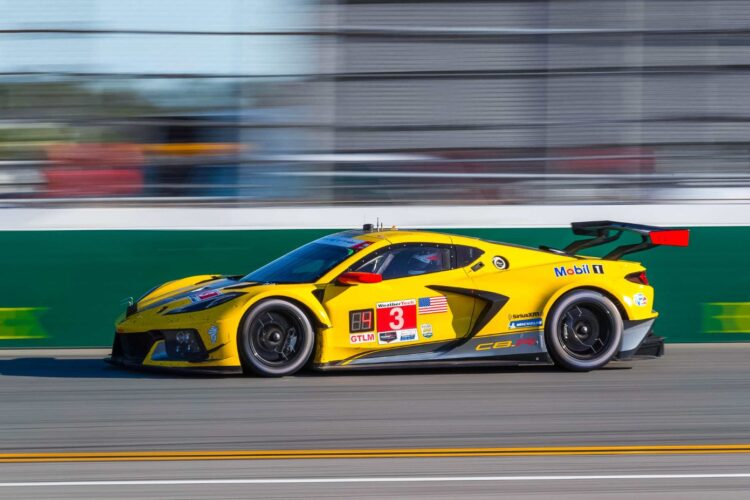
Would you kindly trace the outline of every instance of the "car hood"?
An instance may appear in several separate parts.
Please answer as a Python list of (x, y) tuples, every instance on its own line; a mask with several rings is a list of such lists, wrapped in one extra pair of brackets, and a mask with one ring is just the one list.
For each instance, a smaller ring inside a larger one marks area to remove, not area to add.
[(139, 312), (171, 305), (193, 303), (213, 299), (222, 294), (241, 290), (258, 285), (258, 283), (250, 282), (241, 282), (236, 279), (220, 276), (199, 276), (168, 283), (156, 288), (140, 299), (134, 306), (135, 312)]

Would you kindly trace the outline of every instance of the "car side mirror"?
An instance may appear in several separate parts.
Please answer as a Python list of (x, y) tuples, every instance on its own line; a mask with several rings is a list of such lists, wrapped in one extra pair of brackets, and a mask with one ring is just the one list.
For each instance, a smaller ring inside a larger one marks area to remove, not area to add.
[(337, 278), (336, 283), (342, 285), (350, 285), (363, 284), (378, 283), (382, 281), (382, 275), (374, 273), (364, 272), (345, 272)]

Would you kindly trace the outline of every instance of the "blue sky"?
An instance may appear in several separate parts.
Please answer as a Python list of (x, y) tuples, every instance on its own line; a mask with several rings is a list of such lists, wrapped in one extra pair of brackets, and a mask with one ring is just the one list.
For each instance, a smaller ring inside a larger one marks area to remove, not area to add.
[[(117, 73), (209, 73), (280, 74), (305, 73), (311, 71), (315, 60), (313, 40), (309, 38), (290, 37), (183, 36), (125, 35), (6, 35), (0, 35), (0, 71), (69, 71)], [(37, 28), (69, 28), (230, 31), (269, 31), (313, 28), (316, 24), (314, 2), (308, 0), (0, 0), (0, 29)]]

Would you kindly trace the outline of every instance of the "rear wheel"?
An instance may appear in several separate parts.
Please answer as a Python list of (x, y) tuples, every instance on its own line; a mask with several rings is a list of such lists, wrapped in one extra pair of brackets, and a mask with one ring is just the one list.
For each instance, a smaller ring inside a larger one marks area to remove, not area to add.
[(314, 332), (311, 322), (303, 310), (293, 303), (279, 299), (272, 299), (256, 304), (245, 317), (240, 327), (238, 346), (243, 369), (261, 376), (276, 377), (294, 374), (305, 365), (313, 352), (314, 344)]
[(617, 352), (621, 344), (623, 332), (623, 323), (619, 311), (613, 302), (603, 294), (590, 290), (577, 290), (564, 295), (553, 307), (547, 318), (545, 330), (545, 339), (549, 353), (557, 366), (571, 371), (588, 371), (602, 367), (612, 359)]

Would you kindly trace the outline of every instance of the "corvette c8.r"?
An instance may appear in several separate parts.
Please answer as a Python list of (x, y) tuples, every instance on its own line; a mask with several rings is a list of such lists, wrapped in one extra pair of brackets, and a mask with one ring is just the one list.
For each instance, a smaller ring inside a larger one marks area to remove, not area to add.
[[(186, 369), (213, 372), (247, 372), (265, 376), (291, 375), (307, 365), (320, 369), (337, 369), (478, 361), (525, 363), (553, 363), (563, 369), (581, 371), (596, 369), (615, 359), (627, 359), (635, 355), (660, 356), (664, 341), (650, 333), (658, 313), (653, 310), (654, 294), (641, 264), (621, 259), (624, 255), (661, 245), (687, 246), (689, 231), (606, 221), (573, 223), (573, 233), (584, 237), (559, 250), (545, 247), (533, 248), (425, 231), (383, 230), (367, 225), (361, 230), (344, 231), (313, 241), (244, 276), (198, 275), (161, 284), (131, 304), (116, 326), (111, 363), (129, 367)], [(641, 242), (618, 246), (602, 258), (580, 255), (584, 249), (615, 241), (624, 231), (637, 234)]]

